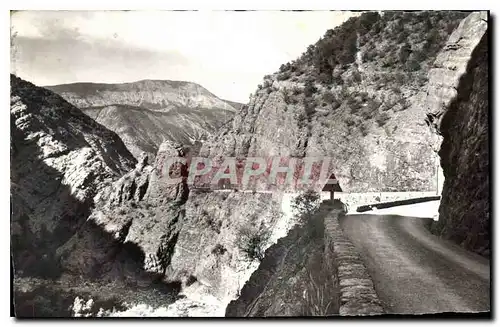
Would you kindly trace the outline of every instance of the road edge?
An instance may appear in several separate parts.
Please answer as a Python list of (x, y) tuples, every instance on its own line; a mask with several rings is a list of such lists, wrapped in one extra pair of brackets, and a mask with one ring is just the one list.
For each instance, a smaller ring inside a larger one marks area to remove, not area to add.
[(385, 314), (385, 311), (375, 290), (373, 282), (359, 253), (353, 244), (344, 235), (338, 220), (345, 213), (340, 209), (332, 208), (331, 214), (325, 217), (325, 240), (326, 244), (333, 252), (335, 265), (337, 268), (340, 296), (339, 311), (339, 315), (344, 316), (375, 315)]

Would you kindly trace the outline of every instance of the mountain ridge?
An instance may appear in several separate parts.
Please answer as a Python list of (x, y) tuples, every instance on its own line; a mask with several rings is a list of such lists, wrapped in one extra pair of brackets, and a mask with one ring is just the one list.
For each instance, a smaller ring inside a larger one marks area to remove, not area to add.
[(144, 151), (151, 156), (155, 156), (161, 143), (165, 140), (191, 145), (203, 140), (232, 118), (237, 111), (230, 102), (219, 98), (202, 86), (193, 82), (162, 80), (150, 80), (146, 79), (134, 82), (114, 84), (110, 83), (76, 83), (47, 86), (47, 88), (59, 94), (68, 101), (105, 126), (118, 133), (134, 156), (138, 159)]

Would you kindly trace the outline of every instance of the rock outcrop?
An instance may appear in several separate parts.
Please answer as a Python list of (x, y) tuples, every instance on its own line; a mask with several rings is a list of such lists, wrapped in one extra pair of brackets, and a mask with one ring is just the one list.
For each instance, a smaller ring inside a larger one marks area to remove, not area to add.
[[(184, 205), (188, 197), (189, 192), (186, 182), (186, 165), (173, 166), (168, 172), (162, 170), (163, 161), (169, 157), (183, 157), (186, 153), (182, 145), (167, 141), (161, 145), (155, 162), (148, 164), (148, 156), (144, 154), (134, 169), (127, 173), (112, 185), (98, 194), (96, 198), (97, 205), (82, 230), (57, 251), (64, 269), (74, 274), (89, 276), (117, 275), (112, 270), (116, 268), (117, 253), (126, 247), (136, 249), (131, 253), (127, 254), (134, 260), (136, 265), (145, 271), (163, 276), (170, 263), (173, 252), (185, 214)], [(109, 246), (102, 246), (103, 242), (96, 239), (96, 229), (100, 229), (109, 236)], [(171, 179), (180, 178), (179, 182), (171, 183), (166, 180), (166, 172)]]
[(142, 152), (147, 152), (150, 156), (154, 156), (158, 150), (160, 144), (165, 140), (191, 145), (213, 133), (222, 125), (233, 117), (236, 110), (229, 102), (220, 99), (201, 86), (194, 83), (163, 80), (145, 80), (131, 83), (115, 84), (80, 83), (50, 86), (46, 87), (59, 94), (101, 124), (114, 131), (120, 136), (130, 151), (138, 158)]
[(324, 201), (316, 214), (308, 219), (305, 224), (296, 226), (284, 237), (267, 249), (265, 258), (242, 289), (239, 297), (228, 304), (225, 317), (261, 317), (292, 316), (371, 315), (385, 313), (381, 303), (374, 289), (373, 283), (357, 251), (349, 240), (344, 237), (338, 220), (342, 213), (340, 207), (344, 204)]
[(252, 256), (252, 240), (258, 240), (257, 248), (264, 250), (275, 242), (280, 234), (283, 222), (287, 218), (281, 214), (281, 198), (278, 194), (266, 193), (228, 192), (220, 192), (191, 194), (185, 205), (185, 215), (172, 258), (171, 265), (166, 274), (175, 279), (183, 279), (176, 276), (194, 276), (197, 282), (191, 286), (199, 293), (211, 295), (218, 299), (223, 306), (236, 297), (238, 292), (258, 265), (259, 261), (258, 256)]
[(452, 100), (456, 98), (459, 84), (460, 78), (466, 71), (467, 65), (471, 57), (471, 55), (486, 31), (488, 25), (487, 21), (488, 17), (487, 12), (474, 12), (461, 21), (458, 27), (450, 36), (444, 47), (439, 53), (429, 73), (429, 81), (425, 101), (427, 118), (426, 119), (429, 126), (434, 130), (435, 142), (433, 146), (437, 152), (441, 144), (442, 140), (440, 136), (440, 125), (443, 115), (446, 111)]
[(136, 161), (117, 135), (96, 122), (56, 94), (11, 75), (11, 222), (12, 250), (16, 275), (31, 274), (50, 274), (49, 270), (57, 271), (57, 265), (53, 260), (55, 249), (69, 239), (84, 223), (94, 206), (94, 196), (101, 190), (133, 167)]
[(333, 263), (333, 254), (325, 239), (324, 221), (329, 211), (323, 208), (320, 212), (312, 218), (303, 226), (298, 225), (291, 229), (286, 237), (279, 239), (277, 243), (268, 248), (262, 262), (241, 290), (240, 296), (229, 303), (226, 309), (226, 317), (266, 317), (289, 316), (315, 316), (336, 315), (339, 311), (339, 300), (338, 283), (336, 269)]
[[(461, 25), (465, 29), (457, 41), (451, 40), (457, 46), (456, 55), (464, 64), (468, 58), (467, 66), (462, 70), (464, 74), (456, 82), (456, 97), (452, 96), (451, 92), (444, 92), (442, 102), (448, 106), (437, 108), (437, 127), (442, 139), (439, 154), (445, 178), (439, 212), (439, 220), (430, 228), (435, 233), (453, 241), (470, 250), (489, 257), (491, 249), (490, 220), (490, 178), (489, 119), (490, 115), (489, 102), (488, 32), (486, 30), (487, 25), (479, 15), (472, 16)], [(448, 55), (452, 63), (455, 56), (453, 52)], [(438, 89), (442, 89), (443, 85), (437, 85)]]
[(424, 122), (426, 115), (422, 103), (426, 96), (427, 74), (439, 51), (445, 44), (450, 34), (468, 13), (442, 12), (402, 12), (366, 13), (350, 19), (340, 26), (328, 31), (322, 39), (312, 46), (298, 59), (281, 67), (279, 72), (265, 77), (264, 82), (253, 95), (248, 105), (243, 107), (229, 125), (202, 148), (202, 154), (212, 156), (222, 155), (307, 156), (331, 157), (336, 175), (345, 191), (353, 192), (384, 191), (436, 191), (436, 156), (430, 146), (432, 135)]

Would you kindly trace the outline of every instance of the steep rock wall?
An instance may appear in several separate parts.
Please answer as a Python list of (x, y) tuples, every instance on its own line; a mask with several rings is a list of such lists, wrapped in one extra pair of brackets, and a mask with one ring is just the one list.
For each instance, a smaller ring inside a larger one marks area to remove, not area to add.
[(446, 238), (450, 239), (468, 249), (488, 257), (491, 249), (490, 220), (490, 183), (489, 166), (490, 162), (489, 135), (489, 103), (488, 31), (481, 35), (475, 35), (479, 41), (472, 52), (464, 74), (458, 82), (457, 95), (445, 109), (440, 117), (439, 131), (443, 139), (439, 152), (445, 178), (439, 212), (439, 220), (430, 228), (433, 232)]
[(335, 174), (345, 191), (353, 192), (382, 191), (431, 191), (436, 189), (436, 157), (431, 148), (432, 133), (425, 127), (425, 111), (422, 107), (429, 69), (451, 33), (459, 23), (469, 13), (453, 12), (387, 12), (382, 16), (376, 13), (367, 13), (349, 20), (341, 26), (327, 32), (317, 44), (311, 45), (300, 58), (281, 67), (279, 72), (265, 77), (264, 82), (253, 95), (248, 105), (242, 108), (228, 127), (202, 147), (202, 154), (212, 156), (224, 154), (235, 155), (275, 155), (331, 157)]
[(81, 226), (89, 215), (95, 204), (94, 197), (97, 193), (132, 168), (136, 161), (116, 134), (110, 131), (87, 116), (56, 94), (11, 75), (11, 105), (10, 109), (11, 129), (11, 224), (12, 246), (16, 274), (44, 274), (57, 269), (57, 264), (52, 261), (55, 249), (71, 237)]
[(322, 207), (319, 213), (314, 216), (303, 226), (298, 225), (291, 229), (287, 236), (282, 238), (275, 244), (268, 248), (264, 259), (241, 290), (241, 295), (236, 299), (230, 302), (226, 309), (226, 317), (260, 317), (333, 315), (338, 314), (340, 301), (338, 290), (337, 272), (334, 263), (333, 252), (325, 237), (324, 222), (329, 210)]

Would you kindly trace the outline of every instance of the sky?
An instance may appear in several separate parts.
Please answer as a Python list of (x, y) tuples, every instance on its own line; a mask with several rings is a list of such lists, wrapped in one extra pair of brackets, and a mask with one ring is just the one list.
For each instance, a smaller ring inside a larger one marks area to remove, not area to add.
[(344, 11), (313, 11), (303, 12), (281, 11), (251, 11), (243, 12), (221, 11), (19, 11), (11, 14), (11, 72), (39, 86), (79, 82), (121, 83), (147, 79), (160, 79), (190, 81), (198, 83), (219, 97), (225, 99), (245, 103), (265, 76), (278, 70), (281, 64), (294, 60), (302, 54), (310, 44), (314, 44), (326, 31), (339, 25), (355, 13)]

